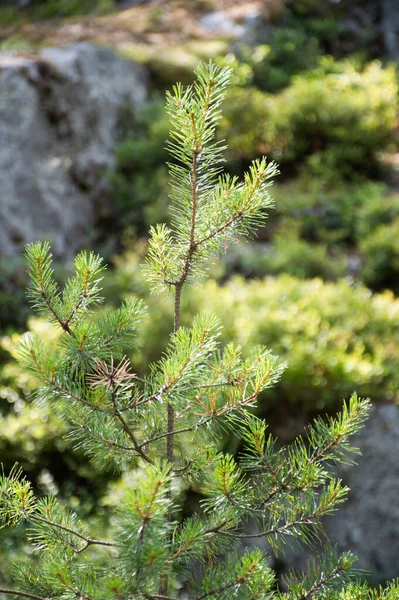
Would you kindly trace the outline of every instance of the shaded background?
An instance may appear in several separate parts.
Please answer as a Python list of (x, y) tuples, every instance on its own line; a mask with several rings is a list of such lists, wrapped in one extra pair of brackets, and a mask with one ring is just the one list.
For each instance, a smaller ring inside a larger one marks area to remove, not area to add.
[[(115, 305), (132, 293), (147, 299), (151, 315), (141, 330), (142, 350), (131, 357), (139, 374), (163, 352), (172, 325), (171, 306), (164, 298), (151, 296), (138, 268), (146, 250), (148, 225), (168, 219), (168, 181), (164, 146), (169, 128), (163, 104), (164, 92), (178, 80), (189, 83), (197, 63), (210, 57), (233, 68), (233, 84), (229, 91), (217, 136), (228, 141), (225, 169), (239, 176), (255, 157), (265, 154), (279, 163), (281, 172), (273, 191), (276, 207), (255, 241), (230, 249), (213, 267), (211, 278), (202, 287), (189, 290), (182, 300), (186, 323), (202, 307), (219, 315), (224, 325), (223, 341), (238, 340), (247, 352), (255, 343), (265, 344), (290, 364), (280, 384), (261, 399), (259, 410), (283, 441), (292, 440), (315, 414), (335, 411), (354, 390), (374, 401), (372, 416), (359, 442), (365, 454), (357, 470), (340, 473), (353, 490), (349, 501), (329, 528), (342, 549), (353, 549), (375, 582), (398, 576), (399, 534), (399, 384), (398, 356), (399, 342), (399, 177), (398, 114), (399, 4), (394, 0), (293, 0), (225, 1), (186, 0), (119, 2), (112, 0), (3, 0), (0, 4), (0, 406), (0, 459), (7, 471), (18, 460), (41, 493), (56, 493), (93, 522), (104, 517), (107, 504), (115, 502), (123, 482), (116, 473), (105, 473), (73, 450), (65, 437), (66, 429), (47, 408), (38, 410), (30, 400), (38, 382), (21, 371), (13, 356), (20, 336), (28, 327), (51, 339), (53, 331), (31, 316), (25, 297), (25, 268), (21, 256), (25, 243), (39, 238), (51, 241), (61, 282), (66, 278), (73, 253), (82, 248), (95, 249), (111, 264), (103, 281), (107, 304)], [(24, 549), (23, 534), (3, 533), (0, 547), (0, 579), (8, 581), (10, 560)], [(301, 564), (301, 554), (280, 559), (278, 569)], [(226, 447), (235, 452), (240, 441), (225, 440)], [(195, 500), (187, 493), (186, 511)]]

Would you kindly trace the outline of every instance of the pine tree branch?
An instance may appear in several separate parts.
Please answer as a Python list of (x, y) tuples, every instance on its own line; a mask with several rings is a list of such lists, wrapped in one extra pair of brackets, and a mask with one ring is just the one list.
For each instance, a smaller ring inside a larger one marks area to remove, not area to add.
[(299, 525), (311, 525), (315, 524), (320, 517), (324, 514), (318, 506), (313, 512), (303, 516), (301, 518), (297, 519), (276, 527), (272, 527), (262, 532), (251, 534), (244, 534), (220, 531), (219, 532), (220, 535), (231, 537), (238, 539), (255, 539), (269, 536), (281, 533), (284, 533), (295, 527)]
[[(198, 192), (197, 188), (198, 184), (197, 177), (198, 161), (199, 153), (195, 119), (192, 111), (191, 118), (195, 142), (195, 148), (193, 154), (191, 178), (192, 200), (191, 222), (189, 244), (188, 250), (184, 261), (182, 273), (180, 280), (175, 285), (174, 331), (175, 335), (180, 327), (180, 309), (182, 288), (188, 277), (192, 259), (196, 249), (195, 244), (195, 229), (197, 213)], [(173, 464), (174, 452), (174, 443), (175, 409), (169, 400), (167, 406), (167, 425), (166, 460)], [(161, 574), (159, 590), (159, 595), (166, 595), (168, 588), (168, 579), (167, 575)], [(169, 544), (170, 546), (172, 541), (170, 537)], [(169, 520), (171, 520), (171, 514), (169, 514)], [(171, 489), (169, 494), (171, 498)]]
[(196, 247), (198, 247), (222, 233), (237, 222), (243, 218), (243, 209), (241, 209), (237, 214), (228, 221), (221, 225), (213, 231), (207, 235), (196, 242)]
[[(168, 400), (167, 407), (167, 437), (166, 458), (169, 462), (173, 463), (174, 445), (174, 438), (175, 416), (175, 411), (172, 403)], [(175, 297), (174, 320), (174, 327), (173, 331), (176, 335), (176, 333), (180, 327), (180, 308), (182, 288), (184, 281), (175, 287)]]
[(88, 401), (80, 396), (75, 394), (66, 388), (58, 384), (54, 377), (50, 376), (42, 367), (37, 359), (36, 355), (32, 348), (30, 348), (29, 353), (34, 364), (38, 371), (45, 381), (55, 389), (66, 396), (70, 397), (82, 404), (95, 410), (101, 411), (105, 411), (110, 410), (110, 408), (102, 407)]
[[(173, 431), (172, 436), (180, 434), (194, 431), (220, 417), (246, 406), (255, 400), (259, 392), (257, 392), (243, 399), (234, 405), (225, 405), (218, 409), (212, 412), (212, 414), (200, 420), (197, 424)], [(154, 442), (171, 435), (168, 431), (148, 439), (141, 443), (139, 447), (144, 447)]]
[[(219, 534), (223, 534), (222, 529), (229, 524), (229, 520), (224, 520), (218, 525), (213, 527), (206, 530), (202, 532), (202, 536), (208, 536), (207, 541), (209, 542)], [(172, 562), (182, 554), (185, 552), (185, 548), (177, 549), (173, 555), (167, 562)]]
[(223, 586), (207, 592), (200, 596), (196, 596), (196, 600), (203, 600), (208, 597), (211, 596), (223, 593), (236, 586), (240, 586), (245, 584), (249, 581), (251, 576), (257, 565), (256, 563), (252, 563), (248, 569), (245, 574), (237, 577), (234, 580)]
[(77, 552), (80, 552), (84, 550), (88, 547), (92, 545), (98, 545), (110, 547), (113, 547), (115, 544), (111, 542), (103, 541), (90, 538), (70, 528), (63, 525), (39, 516), (38, 515), (30, 514), (28, 518), (35, 521), (42, 523), (61, 530), (74, 535), (85, 542), (87, 545)]
[(53, 379), (49, 379), (48, 382), (58, 391), (63, 394), (72, 398), (82, 404), (97, 411), (102, 412), (108, 412), (113, 409), (110, 407), (105, 407), (97, 405), (81, 397), (60, 385)]
[(90, 273), (91, 275), (90, 269), (86, 269), (85, 278), (84, 276), (83, 283), (83, 291), (81, 296), (78, 301), (72, 309), (70, 314), (65, 321), (65, 325), (68, 326), (71, 321), (76, 314), (79, 309), (84, 301), (87, 299), (88, 295), (88, 285), (90, 278)]
[(45, 289), (44, 279), (42, 265), (41, 257), (38, 256), (36, 259), (36, 265), (39, 284), (40, 288), (39, 290), (42, 297), (48, 309), (55, 319), (60, 325), (63, 330), (71, 335), (74, 335), (67, 322), (62, 319), (58, 314), (52, 305), (48, 296)]
[(166, 595), (160, 594), (151, 594), (143, 593), (143, 596), (148, 600), (176, 600)]
[(191, 431), (194, 430), (192, 426), (184, 428), (177, 430), (175, 430), (171, 432), (167, 431), (163, 433), (153, 437), (146, 440), (140, 444), (140, 447), (145, 447), (150, 444), (161, 439), (173, 437), (179, 434)]
[(68, 583), (62, 575), (61, 573), (57, 573), (57, 576), (60, 581), (65, 588), (71, 592), (73, 592), (75, 597), (78, 599), (83, 600), (94, 600), (92, 597), (82, 592), (77, 588), (74, 586)]
[(173, 469), (173, 474), (174, 472), (175, 476), (180, 476), (184, 474), (185, 472), (189, 470), (193, 463), (193, 460), (189, 460), (185, 466), (177, 469)]
[(256, 191), (262, 183), (263, 178), (265, 174), (262, 170), (257, 175), (256, 179), (254, 180), (252, 188), (246, 200), (246, 204), (240, 210), (236, 211), (236, 214), (229, 220), (215, 229), (213, 232), (211, 232), (206, 236), (199, 240), (195, 241), (195, 246), (198, 247), (215, 237), (233, 225), (244, 217), (246, 207), (251, 201)]
[(306, 489), (309, 484), (309, 480), (307, 480), (301, 486), (291, 487), (290, 488), (289, 483), (285, 484), (283, 483), (284, 487), (278, 487), (271, 492), (263, 501), (254, 508), (255, 511), (263, 510), (266, 505), (278, 494), (290, 493), (295, 492), (302, 492)]
[(346, 570), (342, 564), (340, 564), (328, 574), (323, 577), (320, 577), (309, 590), (302, 595), (298, 600), (308, 600), (316, 592), (322, 587), (328, 583), (342, 572)]
[[(316, 454), (308, 459), (307, 465), (311, 465), (316, 463), (319, 461), (328, 459), (328, 453), (335, 448), (338, 447), (348, 434), (347, 430), (352, 423), (355, 422), (359, 412), (358, 410), (348, 418), (346, 430), (332, 438), (330, 441), (320, 448)], [(291, 468), (284, 479), (279, 478), (279, 487), (272, 492), (257, 508), (258, 509), (265, 506), (276, 494), (285, 492), (298, 492), (304, 490), (310, 482), (305, 480), (301, 486), (290, 487), (290, 483), (293, 475)], [(277, 471), (271, 473), (277, 479)]]
[(50, 600), (49, 598), (40, 596), (26, 592), (4, 588), (0, 588), (0, 593), (4, 594), (17, 596), (31, 599), (32, 600)]
[(135, 446), (126, 446), (115, 442), (104, 437), (98, 433), (93, 431), (89, 426), (80, 423), (78, 428), (87, 431), (91, 435), (96, 438), (102, 441), (106, 446), (113, 447), (117, 449), (129, 451), (136, 452)]

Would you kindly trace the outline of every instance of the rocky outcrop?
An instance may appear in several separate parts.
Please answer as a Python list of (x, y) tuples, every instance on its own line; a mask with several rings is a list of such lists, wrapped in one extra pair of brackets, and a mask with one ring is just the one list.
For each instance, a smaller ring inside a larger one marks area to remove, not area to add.
[(146, 74), (143, 68), (121, 58), (111, 51), (88, 43), (80, 43), (67, 48), (54, 48), (43, 50), (37, 57), (21, 58), (4, 55), (0, 56), (0, 219), (1, 224), (0, 255), (19, 254), (25, 243), (38, 238), (51, 240), (57, 255), (70, 256), (86, 241), (88, 232), (95, 220), (96, 204), (101, 199), (105, 171), (112, 163), (115, 145), (123, 136), (123, 124), (145, 101), (147, 94)]
[(386, 51), (392, 60), (399, 60), (399, 14), (398, 5), (396, 0), (382, 0), (382, 14), (381, 25), (385, 48)]

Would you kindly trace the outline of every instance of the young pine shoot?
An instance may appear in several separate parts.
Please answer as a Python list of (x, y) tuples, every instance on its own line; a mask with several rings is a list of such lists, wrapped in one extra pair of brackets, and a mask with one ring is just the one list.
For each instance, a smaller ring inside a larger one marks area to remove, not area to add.
[[(0, 588), (0, 594), (37, 600), (170, 600), (178, 597), (193, 600), (389, 600), (399, 597), (399, 584), (377, 592), (352, 579), (353, 554), (339, 554), (325, 538), (325, 552), (311, 560), (305, 573), (291, 573), (280, 586), (272, 569), (270, 554), (284, 551), (287, 545), (310, 545), (323, 536), (321, 517), (333, 513), (349, 491), (333, 474), (336, 464), (353, 463), (350, 439), (364, 424), (370, 403), (353, 395), (336, 418), (317, 419), (303, 438), (281, 449), (267, 430), (266, 422), (253, 415), (259, 395), (277, 381), (285, 368), (267, 348), (257, 347), (245, 358), (237, 344), (219, 348), (220, 323), (208, 313), (196, 316), (190, 328), (180, 327), (180, 300), (185, 285), (198, 280), (226, 243), (249, 237), (264, 220), (272, 202), (268, 189), (278, 168), (264, 158), (254, 161), (242, 181), (221, 171), (224, 146), (214, 138), (231, 71), (211, 63), (197, 67), (195, 82), (186, 88), (179, 84), (166, 96), (170, 122), (171, 228), (161, 224), (151, 230), (145, 273), (154, 290), (174, 294), (174, 325), (168, 348), (142, 379), (133, 372), (124, 352), (135, 348), (138, 327), (146, 312), (142, 301), (130, 299), (118, 309), (97, 313), (103, 264), (97, 255), (82, 253), (75, 259), (75, 274), (61, 291), (54, 278), (49, 244), (40, 242), (26, 246), (30, 280), (29, 294), (39, 315), (59, 327), (58, 347), (54, 350), (33, 334), (25, 336), (20, 349), (21, 362), (43, 382), (36, 401), (49, 403), (71, 426), (70, 436), (93, 460), (117, 470), (132, 472), (134, 483), (120, 506), (109, 508), (108, 528), (95, 537), (88, 526), (54, 497), (36, 498), (30, 483), (17, 467), (0, 477), (0, 521), (4, 527), (27, 523), (27, 535), (38, 555), (28, 568), (25, 562), (14, 566), (15, 589)], [(202, 496), (200, 508), (188, 518), (182, 518), (181, 490), (193, 488)], [(242, 438), (244, 449), (237, 458), (220, 450), (220, 432), (233, 432)]]

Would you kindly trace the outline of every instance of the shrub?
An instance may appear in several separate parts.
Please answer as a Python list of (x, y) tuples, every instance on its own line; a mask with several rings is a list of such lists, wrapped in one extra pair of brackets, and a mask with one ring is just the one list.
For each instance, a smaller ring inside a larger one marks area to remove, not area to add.
[(362, 204), (359, 207), (354, 217), (356, 232), (356, 240), (361, 243), (362, 240), (373, 238), (376, 229), (380, 226), (390, 224), (399, 217), (399, 193), (393, 193), (382, 184), (375, 183), (369, 186), (364, 190), (364, 196)]
[(399, 270), (399, 218), (396, 218), (393, 222), (387, 225), (381, 225), (374, 230), (372, 235), (364, 238), (360, 241), (360, 249), (364, 262), (361, 275), (366, 284), (377, 289), (389, 288), (387, 289), (399, 290), (398, 282)]
[(248, 88), (235, 87), (230, 90), (229, 97), (219, 128), (219, 138), (228, 140), (228, 152), (229, 160), (234, 162), (249, 161), (263, 152), (276, 154), (275, 141), (275, 124), (273, 118), (275, 110), (275, 104), (273, 98), (252, 87)]
[(351, 286), (348, 282), (324, 283), (319, 279), (303, 281), (287, 275), (276, 278), (268, 277), (263, 280), (245, 281), (237, 276), (222, 286), (210, 281), (202, 288), (192, 293), (189, 300), (190, 310), (194, 312), (199, 304), (218, 315), (223, 324), (225, 340), (232, 339), (241, 344), (247, 352), (255, 344), (265, 344), (277, 349), (279, 354), (288, 364), (285, 376), (274, 391), (268, 392), (268, 404), (286, 401), (300, 406), (302, 410), (311, 412), (336, 405), (337, 399), (346, 396), (350, 390), (357, 389), (372, 396), (375, 401), (394, 402), (398, 401), (399, 377), (397, 367), (397, 357), (399, 350), (399, 303), (390, 292), (374, 295), (362, 285)]
[(104, 14), (113, 10), (116, 4), (115, 0), (33, 0), (30, 12), (36, 18), (41, 19), (45, 19), (57, 17), (72, 17), (78, 15), (91, 13)]
[(29, 309), (24, 292), (27, 281), (25, 270), (23, 265), (20, 259), (2, 258), (0, 261), (0, 332), (6, 332), (10, 327), (22, 328), (25, 324)]
[(312, 172), (320, 178), (328, 180), (355, 179), (362, 175), (375, 173), (377, 168), (377, 153), (394, 142), (393, 132), (397, 124), (398, 94), (395, 71), (391, 68), (382, 68), (379, 62), (370, 63), (360, 72), (348, 61), (337, 63), (326, 60), (317, 69), (295, 77), (291, 85), (276, 96), (265, 95), (254, 89), (234, 91), (232, 104), (227, 104), (220, 135), (227, 138), (232, 152), (243, 160), (267, 150), (278, 160), (291, 163), (298, 167), (305, 161), (307, 173)]
[(278, 27), (273, 32), (268, 44), (259, 46), (252, 50), (248, 49), (243, 53), (243, 60), (252, 68), (252, 82), (259, 89), (266, 92), (275, 93), (289, 85), (293, 76), (301, 72), (315, 67), (321, 52), (317, 38), (308, 34), (303, 28)]
[(285, 142), (282, 156), (284, 160), (300, 160), (309, 155), (314, 155), (308, 166), (315, 168), (315, 163), (326, 166), (324, 173), (335, 176), (336, 172), (347, 178), (353, 177), (354, 173), (370, 173), (376, 164), (376, 153), (392, 141), (392, 133), (397, 123), (398, 99), (398, 91), (394, 69), (384, 69), (376, 62), (369, 64), (362, 72), (358, 72), (349, 62), (344, 62), (340, 73), (328, 73), (321, 78), (319, 69), (308, 74), (295, 78), (293, 84), (282, 93), (276, 128)]
[[(390, 291), (375, 295), (362, 284), (353, 284), (345, 280), (325, 283), (319, 279), (305, 280), (284, 274), (278, 276), (249, 281), (237, 276), (221, 284), (210, 280), (201, 287), (190, 288), (183, 299), (183, 322), (188, 323), (200, 306), (217, 315), (223, 323), (222, 342), (233, 341), (242, 344), (246, 354), (254, 344), (261, 343), (278, 349), (279, 355), (289, 363), (284, 377), (275, 390), (268, 390), (266, 407), (274, 407), (288, 402), (295, 404), (298, 410), (310, 413), (323, 408), (336, 408), (336, 403), (352, 389), (360, 389), (363, 394), (370, 394), (376, 402), (394, 402), (398, 401), (399, 377), (396, 364), (399, 351), (399, 302)], [(129, 298), (132, 292), (145, 298), (151, 318), (145, 321), (140, 331), (140, 339), (145, 340), (145, 347), (133, 355), (134, 367), (140, 374), (148, 362), (159, 358), (167, 344), (167, 332), (173, 318), (173, 302), (159, 302), (157, 297), (150, 295), (139, 269), (139, 255), (131, 252), (118, 259), (117, 269), (107, 275), (104, 288), (110, 298)], [(259, 262), (265, 258), (255, 248), (251, 253), (257, 253)], [(218, 275), (223, 278), (223, 269), (217, 266)]]
[(398, 202), (396, 195), (390, 193), (388, 189), (384, 184), (370, 180), (355, 184), (341, 183), (337, 185), (330, 185), (310, 179), (301, 178), (289, 183), (276, 186), (274, 191), (276, 209), (270, 217), (272, 228), (283, 219), (291, 219), (296, 221), (301, 238), (309, 241), (339, 244), (349, 246), (356, 246), (360, 238), (365, 235), (371, 235), (375, 227), (380, 224), (389, 222), (396, 214)]
[(239, 273), (248, 278), (263, 277), (268, 274), (287, 273), (299, 278), (307, 278), (320, 277), (324, 279), (333, 280), (346, 274), (348, 266), (345, 254), (337, 248), (330, 251), (325, 244), (308, 242), (300, 237), (297, 223), (283, 220), (278, 229), (268, 244), (254, 243), (238, 250), (231, 250), (226, 257), (221, 260), (220, 268), (215, 273), (218, 279), (223, 279), (234, 273)]

